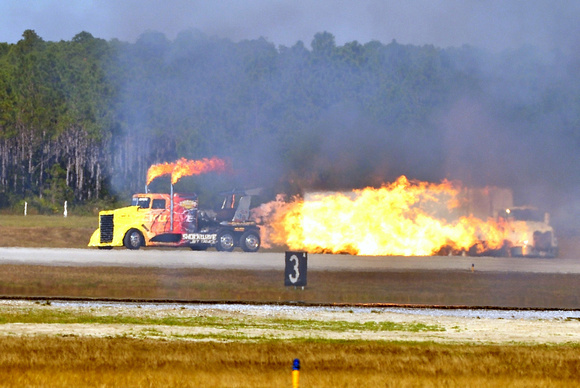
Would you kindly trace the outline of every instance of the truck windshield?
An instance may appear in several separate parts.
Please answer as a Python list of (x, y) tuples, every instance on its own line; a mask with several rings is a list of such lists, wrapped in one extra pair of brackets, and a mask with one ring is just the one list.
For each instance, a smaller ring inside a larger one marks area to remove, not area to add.
[(152, 205), (152, 209), (165, 209), (166, 205), (166, 203), (165, 199), (153, 199)]
[(150, 198), (146, 197), (134, 197), (133, 196), (131, 205), (134, 206), (138, 206), (141, 208), (149, 208), (150, 202)]
[(518, 221), (531, 221), (542, 222), (544, 219), (544, 215), (540, 211), (533, 209), (507, 209), (506, 212), (506, 217)]

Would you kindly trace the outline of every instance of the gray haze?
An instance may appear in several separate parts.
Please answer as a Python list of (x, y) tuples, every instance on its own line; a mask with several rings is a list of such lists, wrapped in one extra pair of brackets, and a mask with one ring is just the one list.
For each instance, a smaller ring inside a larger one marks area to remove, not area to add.
[[(497, 81), (482, 86), (486, 94), (504, 103), (533, 105), (533, 98), (543, 98), (553, 85), (567, 85), (580, 68), (580, 24), (580, 2), (573, 0), (552, 1), (452, 0), (358, 0), (354, 1), (260, 0), (217, 1), (187, 0), (164, 1), (156, 0), (107, 0), (83, 1), (43, 0), (31, 1), (5, 0), (0, 3), (0, 42), (17, 43), (26, 29), (33, 29), (42, 39), (50, 41), (69, 40), (84, 30), (97, 38), (134, 42), (146, 31), (159, 31), (172, 41), (181, 31), (195, 29), (207, 35), (237, 41), (262, 37), (275, 45), (292, 46), (301, 40), (308, 48), (316, 32), (328, 31), (335, 36), (337, 46), (357, 40), (361, 44), (376, 40), (386, 44), (394, 40), (401, 44), (428, 45), (444, 48), (468, 45), (489, 51), (501, 57), (502, 52), (534, 45), (542, 54), (542, 60), (529, 62), (546, 64), (538, 73), (547, 75), (532, 85), (514, 80), (502, 80), (500, 68), (491, 63), (481, 63), (476, 67), (489, 76), (483, 78)], [(445, 149), (444, 171), (440, 175), (473, 183), (513, 186), (522, 202), (547, 205), (561, 223), (573, 225), (580, 231), (580, 156), (577, 143), (563, 137), (545, 135), (557, 133), (577, 117), (578, 103), (573, 101), (559, 102), (560, 107), (554, 110), (559, 117), (544, 117), (545, 124), (539, 133), (526, 133), (526, 128), (507, 128), (478, 101), (466, 96), (457, 96), (457, 100), (431, 118), (434, 128), (444, 128), (440, 146)], [(436, 144), (403, 138), (396, 140), (404, 146), (393, 176), (413, 171), (411, 178), (425, 178), (434, 174), (429, 156)], [(344, 143), (327, 143), (322, 146), (321, 160), (329, 160), (344, 168), (365, 162), (370, 153), (354, 154), (353, 158), (333, 161), (332, 156), (344, 148)], [(335, 122), (330, 122), (333, 131), (349, 132), (351, 128), (365, 128), (366, 123), (354, 114), (354, 118), (339, 117), (344, 129)], [(538, 166), (537, 160), (546, 161), (542, 175), (553, 177), (547, 182), (537, 182), (531, 166)], [(379, 154), (382, 143), (369, 135), (369, 152)], [(368, 145), (353, 143), (362, 149)], [(376, 134), (375, 129), (368, 129), (369, 134)]]
[(34, 29), (41, 38), (51, 41), (69, 40), (79, 32), (86, 31), (99, 38), (133, 42), (143, 33), (149, 30), (162, 32), (171, 40), (181, 31), (194, 28), (212, 36), (234, 40), (264, 38), (277, 45), (291, 46), (299, 40), (309, 45), (315, 33), (329, 30), (335, 37), (338, 45), (353, 41), (364, 43), (375, 40), (387, 43), (395, 39), (400, 43), (417, 45), (432, 44), (439, 47), (459, 46), (467, 44), (494, 51), (526, 45), (533, 45), (546, 49), (575, 50), (578, 46), (577, 24), (580, 14), (580, 2), (572, 0), (551, 1), (453, 0), (318, 0), (232, 0), (226, 1), (188, 0), (83, 0), (39, 0), (33, 1), (5, 0), (0, 3), (0, 42), (16, 43), (25, 29)]

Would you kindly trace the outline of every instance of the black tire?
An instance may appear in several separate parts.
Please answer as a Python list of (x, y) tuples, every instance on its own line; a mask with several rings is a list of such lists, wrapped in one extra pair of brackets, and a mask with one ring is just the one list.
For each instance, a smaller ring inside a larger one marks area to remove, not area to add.
[(235, 241), (233, 232), (229, 230), (226, 230), (222, 231), (218, 234), (217, 243), (216, 249), (219, 251), (226, 252), (232, 252), (235, 246)]
[(254, 231), (247, 231), (241, 236), (239, 244), (243, 251), (248, 252), (257, 252), (260, 246), (261, 242), (259, 234)]
[(138, 250), (143, 244), (143, 237), (141, 233), (141, 232), (136, 229), (130, 229), (126, 234), (123, 240), (123, 243), (126, 248), (132, 250)]

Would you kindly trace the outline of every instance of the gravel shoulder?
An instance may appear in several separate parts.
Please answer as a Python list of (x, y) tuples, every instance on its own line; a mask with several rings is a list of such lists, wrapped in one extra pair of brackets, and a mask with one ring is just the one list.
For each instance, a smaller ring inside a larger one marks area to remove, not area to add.
[[(440, 311), (434, 314), (414, 310), (394, 311), (383, 308), (320, 308), (289, 306), (205, 305), (143, 305), (54, 303), (47, 305), (32, 302), (5, 300), (0, 303), (0, 311), (6, 314), (12, 312), (48, 311), (66, 315), (123, 316), (147, 318), (211, 318), (216, 324), (210, 325), (190, 323), (186, 325), (73, 323), (0, 323), (0, 336), (61, 336), (92, 337), (128, 337), (167, 340), (238, 341), (311, 339), (403, 341), (466, 344), (580, 344), (580, 317), (578, 311), (563, 311), (549, 314), (545, 317), (538, 315), (519, 317), (505, 310), (500, 316), (453, 316)], [(340, 329), (342, 322), (350, 323), (385, 322), (401, 324), (402, 330), (374, 330), (361, 328), (353, 329)], [(409, 330), (410, 325), (423, 324), (428, 328), (422, 330)], [(332, 325), (321, 328), (318, 323), (334, 322), (339, 325)], [(230, 322), (242, 322), (243, 324), (228, 326)], [(278, 323), (284, 321), (283, 327)]]

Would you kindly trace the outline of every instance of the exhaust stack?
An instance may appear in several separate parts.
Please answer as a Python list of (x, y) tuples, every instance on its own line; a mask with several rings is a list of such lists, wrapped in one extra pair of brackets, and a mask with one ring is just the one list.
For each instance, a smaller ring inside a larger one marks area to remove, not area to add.
[(174, 186), (175, 185), (171, 184), (170, 189), (170, 231), (173, 232), (174, 228)]

